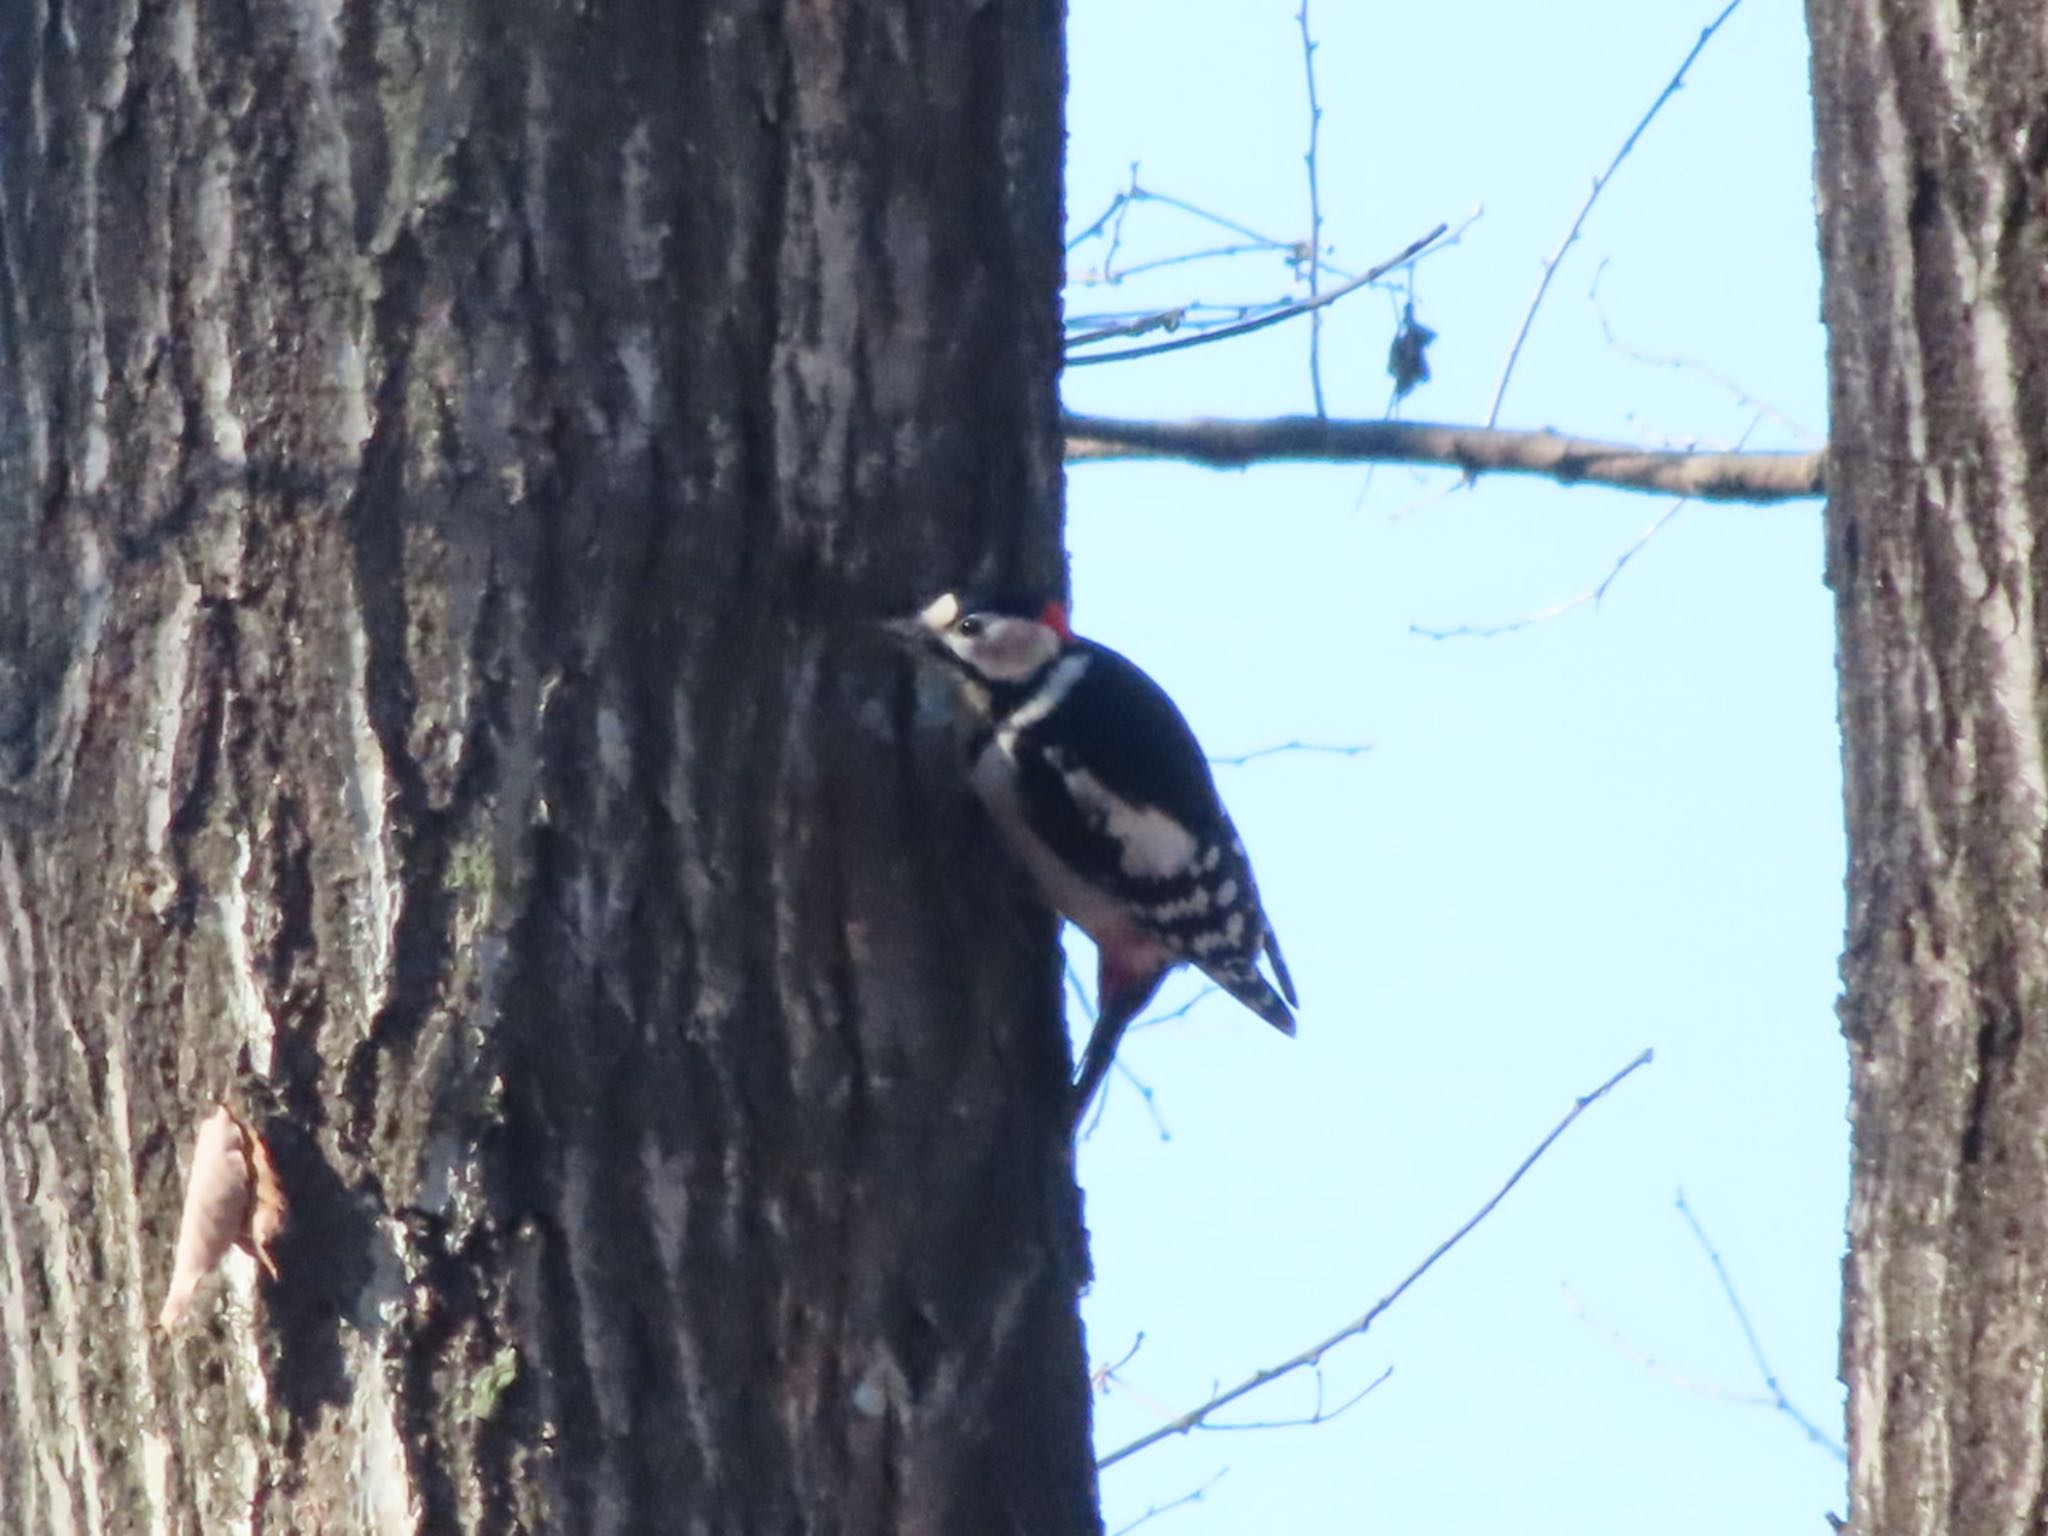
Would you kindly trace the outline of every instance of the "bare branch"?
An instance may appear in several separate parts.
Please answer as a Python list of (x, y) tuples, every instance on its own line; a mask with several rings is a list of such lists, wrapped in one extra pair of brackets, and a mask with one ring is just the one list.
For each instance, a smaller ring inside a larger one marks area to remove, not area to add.
[(1812, 1442), (1846, 1464), (1846, 1449), (1792, 1403), (1782, 1388), (1720, 1254), (1704, 1230), (1681, 1190), (1677, 1195), (1675, 1204), (1709, 1261), (1744, 1337), (1769, 1397), (1767, 1404), (1791, 1419)]
[(1180, 328), (1189, 313), (1188, 305), (1146, 312), (1129, 319), (1106, 324), (1108, 317), (1098, 316), (1088, 317), (1097, 327), (1068, 337), (1064, 346), (1071, 348), (1092, 344), (1103, 340), (1141, 335), (1157, 329), (1164, 329), (1171, 332)]
[(1825, 496), (1825, 452), (1657, 452), (1623, 444), (1568, 437), (1552, 432), (1412, 422), (1279, 417), (1262, 420), (1194, 419), (1169, 423), (1069, 415), (1064, 420), (1069, 462), (1148, 458), (1177, 459), (1217, 468), (1239, 468), (1262, 462), (1305, 461), (1427, 464), (1459, 469), (1471, 477), (1486, 472), (1536, 474), (1567, 484), (1586, 484), (1714, 501), (1769, 503)]
[(1302, 315), (1312, 314), (1414, 260), (1448, 231), (1448, 225), (1441, 224), (1393, 257), (1323, 294), (1279, 307), (1239, 323), (1168, 341), (1085, 356), (1069, 356), (1065, 365), (1070, 368), (1153, 356), (1241, 336)]
[(1288, 308), (1295, 301), (1283, 298), (1234, 304), (1192, 300), (1163, 308), (1155, 307), (1120, 310), (1092, 310), (1066, 317), (1064, 347), (1070, 351), (1113, 336), (1136, 334), (1165, 322), (1170, 329), (1181, 326), (1205, 330), (1260, 317)]
[(1716, 33), (1738, 7), (1742, 0), (1728, 0), (1728, 4), (1703, 30), (1669, 82), (1635, 126), (1605, 170), (1596, 177), (1559, 245), (1544, 262), (1539, 280), (1505, 360), (1485, 423), (1492, 428), (1498, 421), (1506, 389), (1544, 297), (1563, 258), (1576, 241), (1598, 197), (1634, 149), (1639, 140), (1666, 103), (1681, 89), (1686, 74)]
[(1478, 1210), (1433, 1250), (1392, 1289), (1355, 1320), (1285, 1361), (1260, 1369), (1244, 1381), (1211, 1397), (1208, 1401), (1101, 1457), (1096, 1465), (1103, 1470), (1160, 1441), (1204, 1427), (1210, 1417), (1225, 1406), (1270, 1383), (1295, 1372), (1316, 1367), (1330, 1350), (1352, 1337), (1364, 1334), (1397, 1300), (1490, 1215), (1559, 1138), (1587, 1110), (1635, 1072), (1653, 1061), (1653, 1052), (1648, 1048), (1594, 1089), (1578, 1098), (1572, 1107)]
[[(1318, 160), (1320, 119), (1322, 114), (1318, 101), (1314, 58), (1316, 47), (1310, 31), (1309, 0), (1303, 0), (1297, 18), (1301, 35), (1309, 117), (1308, 145), (1305, 156), (1310, 214), (1310, 228), (1307, 256), (1307, 285), (1311, 301), (1319, 295), (1322, 218), (1320, 210)], [(1327, 416), (1320, 364), (1321, 314), (1319, 310), (1311, 313), (1309, 367), (1315, 413), (1319, 418)]]

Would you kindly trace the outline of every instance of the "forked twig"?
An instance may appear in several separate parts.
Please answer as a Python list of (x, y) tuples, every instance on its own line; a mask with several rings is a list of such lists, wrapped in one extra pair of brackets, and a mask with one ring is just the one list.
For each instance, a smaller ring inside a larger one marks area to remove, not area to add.
[(1690, 501), (1690, 497), (1679, 497), (1654, 518), (1615, 559), (1605, 574), (1593, 586), (1570, 597), (1510, 620), (1488, 625), (1463, 624), (1445, 628), (1439, 628), (1410, 623), (1409, 632), (1419, 637), (1434, 640), (1461, 638), (1494, 638), (1558, 618), (1581, 607), (1599, 607), (1608, 592), (1634, 557), (1647, 547)]
[(1352, 1337), (1364, 1334), (1396, 1301), (1489, 1216), (1579, 1116), (1654, 1058), (1648, 1047), (1599, 1086), (1578, 1098), (1572, 1107), (1479, 1208), (1391, 1289), (1355, 1320), (1285, 1361), (1261, 1369), (1245, 1380), (1211, 1397), (1208, 1401), (1099, 1458), (1097, 1468), (1105, 1469), (1160, 1441), (1201, 1428), (1214, 1413), (1259, 1388), (1301, 1369), (1313, 1369), (1330, 1350)]
[(1165, 1503), (1148, 1506), (1145, 1512), (1136, 1519), (1118, 1529), (1112, 1536), (1126, 1536), (1151, 1520), (1176, 1508), (1191, 1504), (1202, 1502), (1205, 1496), (1227, 1473), (1230, 1468), (1226, 1466), (1221, 1468), (1200, 1486)]
[(1625, 357), (1641, 365), (1693, 373), (1732, 397), (1740, 405), (1756, 413), (1759, 420), (1769, 418), (1798, 440), (1810, 444), (1821, 442), (1821, 436), (1774, 404), (1757, 397), (1733, 379), (1698, 358), (1653, 353), (1637, 348), (1619, 335), (1601, 297), (1600, 287), (1609, 263), (1605, 257), (1597, 266), (1586, 296), (1608, 345)]
[(1708, 1259), (1749, 1349), (1768, 1396), (1766, 1404), (1791, 1419), (1812, 1442), (1846, 1464), (1847, 1456), (1845, 1447), (1822, 1429), (1790, 1400), (1780, 1383), (1719, 1252), (1706, 1233), (1681, 1189), (1676, 1196), (1675, 1205)]
[[(1436, 641), (1457, 638), (1492, 638), (1546, 622), (1586, 605), (1597, 609), (1630, 562), (1648, 546), (1693, 498), (1682, 495), (1666, 507), (1614, 560), (1605, 574), (1593, 585), (1575, 595), (1512, 620), (1485, 626), (1461, 625), (1448, 628), (1432, 628), (1411, 623), (1409, 633)], [(1753, 419), (1733, 449), (1739, 453), (1762, 418)]]
[(1316, 1403), (1310, 1414), (1282, 1419), (1222, 1422), (1210, 1421), (1200, 1426), (1207, 1432), (1257, 1431), (1318, 1426), (1335, 1420), (1363, 1401), (1391, 1378), (1394, 1369), (1389, 1365), (1361, 1389), (1333, 1407), (1326, 1407), (1323, 1401), (1324, 1383), (1320, 1367), (1316, 1367)]
[(1315, 297), (1287, 304), (1237, 323), (1166, 341), (1085, 356), (1069, 356), (1064, 366), (1071, 368), (1159, 355), (1244, 335), (1300, 316), (1312, 314), (1417, 258), (1447, 232), (1449, 225), (1441, 224), (1394, 256), (1346, 282)]

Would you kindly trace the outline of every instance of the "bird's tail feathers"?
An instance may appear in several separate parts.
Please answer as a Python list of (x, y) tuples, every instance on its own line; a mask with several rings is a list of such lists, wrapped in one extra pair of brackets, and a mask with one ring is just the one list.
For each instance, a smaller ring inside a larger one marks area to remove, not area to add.
[(1275, 936), (1269, 928), (1265, 936), (1264, 953), (1271, 965), (1281, 994), (1289, 1005), (1299, 1008), (1299, 1001), (1294, 985)]
[[(1234, 968), (1204, 967), (1206, 974), (1234, 998), (1280, 1032), (1291, 1037), (1296, 1033), (1296, 1023), (1287, 1003), (1293, 999), (1292, 988), (1288, 986), (1288, 1001), (1283, 1001), (1281, 996), (1252, 964)], [(1285, 970), (1276, 967), (1282, 979), (1285, 985)]]

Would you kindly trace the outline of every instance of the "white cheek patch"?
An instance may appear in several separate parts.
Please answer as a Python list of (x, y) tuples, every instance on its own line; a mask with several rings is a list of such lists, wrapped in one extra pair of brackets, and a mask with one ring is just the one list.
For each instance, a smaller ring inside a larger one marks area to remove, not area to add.
[(1186, 828), (1161, 810), (1122, 800), (1085, 769), (1065, 768), (1062, 773), (1070, 794), (1100, 830), (1118, 845), (1123, 873), (1137, 878), (1162, 879), (1186, 873), (1198, 852), (1196, 839)]
[(958, 655), (986, 676), (999, 681), (1020, 681), (1034, 675), (1057, 655), (1060, 643), (1054, 632), (1027, 620), (1002, 618), (991, 621), (981, 635), (971, 638), (953, 638), (949, 640)]

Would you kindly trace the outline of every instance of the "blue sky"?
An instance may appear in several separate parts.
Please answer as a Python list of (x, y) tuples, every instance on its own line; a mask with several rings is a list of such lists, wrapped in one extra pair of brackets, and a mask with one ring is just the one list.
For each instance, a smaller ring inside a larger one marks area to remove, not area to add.
[[(1501, 478), (1448, 494), (1452, 476), (1394, 468), (1290, 467), (1231, 473), (1123, 464), (1076, 467), (1068, 481), (1076, 624), (1152, 670), (1219, 756), (1291, 740), (1372, 744), (1360, 757), (1287, 755), (1218, 770), (1302, 992), (1301, 1038), (1289, 1043), (1220, 997), (1130, 1041), (1124, 1059), (1153, 1089), (1168, 1141), (1122, 1077), (1081, 1159), (1098, 1277), (1085, 1311), (1098, 1363), (1146, 1341), (1096, 1406), (1105, 1450), (1355, 1317), (1472, 1211), (1572, 1102), (1649, 1044), (1657, 1063), (1587, 1114), (1483, 1228), (1325, 1370), (1332, 1399), (1393, 1367), (1377, 1394), (1330, 1425), (1176, 1440), (1104, 1472), (1109, 1530), (1228, 1471), (1204, 1496), (1145, 1527), (1182, 1536), (1250, 1532), (1700, 1532), (1810, 1525), (1843, 1506), (1841, 1465), (1753, 1398), (1763, 1386), (1711, 1270), (1672, 1204), (1681, 1187), (1716, 1240), (1786, 1391), (1839, 1434), (1835, 1336), (1846, 1178), (1845, 1061), (1834, 1017), (1843, 859), (1831, 630), (1817, 506), (1680, 509), (1597, 605), (1489, 639), (1426, 640), (1410, 629), (1510, 621), (1592, 587), (1668, 502)], [(1603, 196), (1546, 300), (1508, 396), (1502, 422), (1654, 444), (1817, 445), (1826, 421), (1803, 21), (1791, 0), (1745, 0)], [(1397, 6), (1316, 4), (1325, 236), (1339, 263), (1362, 268), (1481, 204), (1485, 215), (1415, 277), (1436, 377), (1403, 407), (1412, 419), (1479, 421), (1535, 279), (1582, 197), (1719, 5), (1606, 0)], [(1121, 0), (1073, 8), (1069, 210), (1078, 229), (1130, 176), (1286, 238), (1307, 233), (1301, 50), (1291, 2)], [(1237, 342), (1069, 375), (1068, 404), (1105, 415), (1258, 415), (1308, 409), (1305, 323)], [(1393, 302), (1366, 291), (1329, 312), (1324, 371), (1332, 414), (1380, 415)], [(1282, 293), (1289, 274), (1277, 256), (1069, 291), (1072, 312)], [(1125, 263), (1205, 244), (1199, 225), (1149, 206), (1125, 222)], [(1307, 1413), (1310, 1386), (1248, 1399), (1244, 1418)]]

